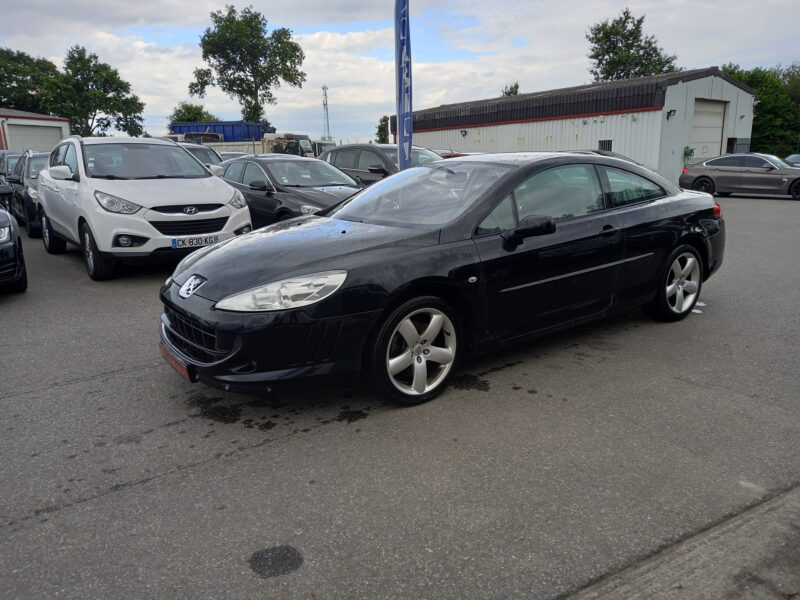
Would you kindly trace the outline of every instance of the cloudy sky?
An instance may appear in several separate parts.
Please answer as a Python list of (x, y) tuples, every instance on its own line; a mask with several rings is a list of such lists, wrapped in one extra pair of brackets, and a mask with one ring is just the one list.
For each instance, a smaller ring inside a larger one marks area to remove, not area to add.
[[(518, 79), (523, 93), (590, 82), (585, 30), (594, 22), (617, 15), (627, 4), (602, 0), (573, 0), (569, 3), (537, 0), (411, 0), (415, 108), (497, 96), (504, 85)], [(187, 87), (195, 67), (203, 66), (198, 41), (209, 20), (209, 12), (222, 8), (225, 0), (72, 0), (63, 4), (45, 0), (5, 3), (0, 12), (0, 45), (54, 60), (59, 66), (68, 47), (80, 43), (117, 68), (145, 103), (146, 128), (153, 136), (165, 133), (168, 114), (179, 101), (189, 99)], [(282, 131), (304, 132), (316, 137), (322, 133), (322, 84), (328, 84), (332, 135), (349, 142), (370, 140), (380, 115), (393, 113), (394, 87), (392, 0), (252, 0), (252, 5), (266, 16), (272, 26), (290, 27), (306, 53), (304, 68), (308, 76), (302, 89), (286, 87), (277, 90), (278, 105), (265, 107), (268, 119)], [(681, 67), (696, 68), (735, 62), (747, 67), (787, 64), (800, 58), (800, 39), (796, 33), (800, 14), (799, 0), (644, 0), (627, 3), (636, 15), (646, 14), (645, 30), (655, 35), (666, 50), (677, 55)], [(204, 101), (209, 110), (223, 119), (240, 119), (239, 104), (217, 91), (211, 91)], [(234, 3), (239, 9), (251, 3)]]

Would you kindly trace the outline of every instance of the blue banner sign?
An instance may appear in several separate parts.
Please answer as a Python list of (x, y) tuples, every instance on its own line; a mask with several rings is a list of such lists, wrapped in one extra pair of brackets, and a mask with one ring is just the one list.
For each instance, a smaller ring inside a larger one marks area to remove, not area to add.
[(409, 16), (409, 0), (395, 0), (395, 41), (397, 92), (397, 116), (396, 135), (398, 147), (398, 166), (401, 171), (411, 166), (412, 138), (413, 125), (412, 120), (412, 78)]

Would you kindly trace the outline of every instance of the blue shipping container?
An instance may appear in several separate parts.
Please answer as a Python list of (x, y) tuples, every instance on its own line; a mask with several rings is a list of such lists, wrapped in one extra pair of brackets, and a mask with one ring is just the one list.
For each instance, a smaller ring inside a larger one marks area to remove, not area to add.
[(264, 133), (275, 133), (275, 127), (267, 127), (260, 123), (241, 121), (226, 121), (224, 122), (175, 122), (170, 124), (171, 131), (176, 134), (185, 134), (189, 132), (206, 132), (222, 134), (223, 137), (222, 141), (229, 142), (238, 142), (243, 141), (262, 140)]

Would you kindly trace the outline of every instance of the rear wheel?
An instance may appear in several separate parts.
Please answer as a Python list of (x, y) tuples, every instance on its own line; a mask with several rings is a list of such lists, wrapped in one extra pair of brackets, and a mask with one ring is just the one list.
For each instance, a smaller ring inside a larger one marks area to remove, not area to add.
[(46, 215), (42, 212), (40, 218), (41, 223), (43, 244), (47, 252), (51, 254), (62, 254), (66, 249), (66, 241), (55, 234), (49, 220)]
[(694, 181), (692, 187), (694, 190), (710, 194), (713, 194), (715, 190), (715, 185), (712, 179), (708, 177), (700, 177)]
[(380, 392), (400, 405), (416, 405), (430, 400), (437, 396), (446, 388), (459, 355), (459, 334), (457, 317), (454, 310), (440, 298), (428, 296), (410, 300), (401, 305), (383, 321), (371, 349), (370, 357), (373, 381)]
[(798, 180), (794, 182), (790, 188), (790, 195), (796, 200), (800, 200), (800, 180)]
[(703, 273), (703, 266), (701, 258), (698, 252), (694, 247), (687, 245), (681, 245), (674, 250), (666, 262), (659, 279), (659, 288), (655, 299), (642, 309), (650, 316), (660, 321), (677, 321), (686, 317), (693, 309), (699, 297), (702, 285)]
[(99, 251), (88, 225), (84, 223), (81, 227), (81, 242), (84, 258), (85, 265), (90, 278), (97, 281), (109, 279), (113, 277), (115, 264), (113, 259), (104, 253)]

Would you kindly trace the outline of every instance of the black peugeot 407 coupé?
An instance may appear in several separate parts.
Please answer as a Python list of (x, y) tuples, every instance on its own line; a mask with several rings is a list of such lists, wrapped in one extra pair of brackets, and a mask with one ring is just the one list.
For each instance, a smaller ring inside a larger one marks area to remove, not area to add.
[(181, 262), (162, 288), (161, 344), (164, 357), (186, 378), (230, 391), (255, 392), (287, 379), (366, 373), (380, 392), (403, 404), (417, 404), (441, 393), (461, 358), (529, 337), (641, 306), (656, 319), (675, 322), (691, 313), (705, 280), (722, 264), (725, 233), (720, 209), (709, 194), (682, 190), (647, 169), (617, 159), (583, 154), (528, 153), (467, 156), (409, 169), (372, 186), (326, 211), (285, 221), (196, 252)]

